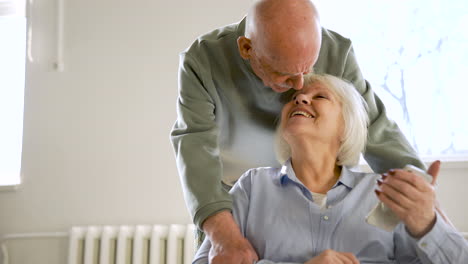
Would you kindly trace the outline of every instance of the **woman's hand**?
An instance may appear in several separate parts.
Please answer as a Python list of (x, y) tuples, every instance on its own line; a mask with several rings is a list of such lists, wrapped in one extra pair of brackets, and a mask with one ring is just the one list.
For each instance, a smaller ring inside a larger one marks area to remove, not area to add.
[(433, 178), (432, 183), (426, 182), (423, 178), (410, 172), (399, 169), (392, 170), (382, 175), (382, 179), (377, 181), (381, 191), (376, 190), (378, 198), (396, 214), (404, 223), (408, 231), (413, 237), (418, 238), (423, 236), (431, 230), (436, 221), (435, 204), (436, 204), (434, 187), (440, 166), (440, 161), (433, 162), (428, 172)]
[(351, 253), (343, 252), (339, 252), (332, 250), (329, 249), (324, 251), (319, 255), (311, 259), (304, 264), (359, 264), (359, 262), (355, 256)]

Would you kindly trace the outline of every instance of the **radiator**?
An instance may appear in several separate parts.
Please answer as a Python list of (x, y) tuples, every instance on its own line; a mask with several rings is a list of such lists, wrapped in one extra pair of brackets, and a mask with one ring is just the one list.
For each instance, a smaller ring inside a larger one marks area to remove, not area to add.
[(68, 264), (188, 264), (192, 262), (195, 252), (195, 225), (163, 225), (145, 226), (139, 225), (137, 226), (96, 226), (74, 227), (70, 230), (69, 245)]

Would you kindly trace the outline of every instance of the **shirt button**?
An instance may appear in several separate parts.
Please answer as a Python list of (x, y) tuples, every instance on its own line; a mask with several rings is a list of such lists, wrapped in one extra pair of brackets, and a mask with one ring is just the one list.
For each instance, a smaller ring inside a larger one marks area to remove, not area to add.
[(427, 247), (427, 243), (426, 242), (422, 242), (421, 245), (421, 247), (426, 248)]
[(330, 218), (326, 215), (324, 216), (323, 217), (324, 220), (328, 220)]

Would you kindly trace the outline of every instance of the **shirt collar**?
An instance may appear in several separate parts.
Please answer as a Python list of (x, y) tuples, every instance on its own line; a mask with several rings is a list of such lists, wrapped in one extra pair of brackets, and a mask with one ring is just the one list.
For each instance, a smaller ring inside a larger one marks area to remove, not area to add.
[[(283, 165), (281, 169), (279, 174), (276, 176), (275, 181), (280, 185), (286, 185), (290, 181), (303, 185), (297, 177), (292, 167), (291, 161), (289, 158)], [(332, 189), (342, 184), (351, 189), (355, 188), (357, 181), (356, 172), (351, 171), (347, 166), (342, 166), (341, 174), (338, 180), (332, 188)]]

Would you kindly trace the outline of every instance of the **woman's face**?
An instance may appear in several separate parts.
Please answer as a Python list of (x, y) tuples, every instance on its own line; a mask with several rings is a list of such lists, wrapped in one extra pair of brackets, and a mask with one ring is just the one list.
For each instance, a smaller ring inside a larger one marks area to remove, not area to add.
[(304, 88), (294, 93), (292, 99), (283, 107), (281, 123), (282, 134), (287, 143), (292, 147), (294, 140), (307, 138), (307, 140), (317, 140), (324, 143), (335, 144), (338, 148), (342, 139), (344, 124), (342, 113), (341, 105), (336, 96), (324, 85), (319, 82), (314, 83), (304, 86)]

